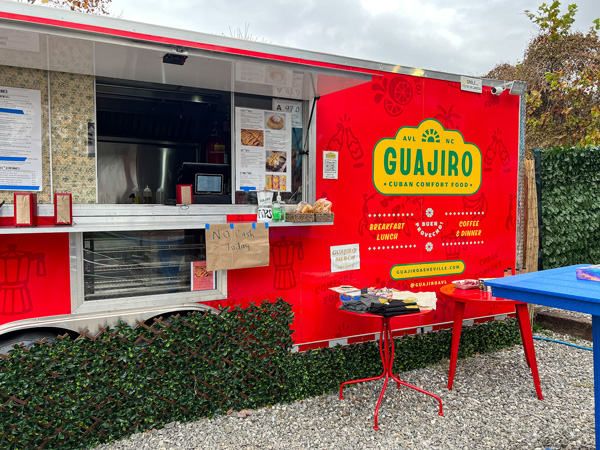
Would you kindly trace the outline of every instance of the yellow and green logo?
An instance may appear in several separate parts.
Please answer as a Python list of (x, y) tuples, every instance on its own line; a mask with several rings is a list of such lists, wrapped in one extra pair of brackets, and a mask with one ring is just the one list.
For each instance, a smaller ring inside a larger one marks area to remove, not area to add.
[(426, 119), (420, 123), (418, 127), (401, 127), (394, 138), (383, 138), (376, 144), (373, 154), (373, 182), (376, 189), (383, 195), (469, 195), (477, 192), (482, 182), (482, 155), (478, 147), (471, 143), (466, 143), (461, 133), (455, 130), (446, 130), (436, 119)]

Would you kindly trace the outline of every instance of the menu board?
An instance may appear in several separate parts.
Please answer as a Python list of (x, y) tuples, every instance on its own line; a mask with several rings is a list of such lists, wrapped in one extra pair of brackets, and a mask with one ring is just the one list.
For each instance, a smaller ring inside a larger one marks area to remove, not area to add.
[(42, 155), (41, 132), (41, 94), (39, 90), (35, 90), (6, 87), (0, 87), (0, 190), (42, 191)]
[(236, 190), (240, 191), (265, 190), (291, 192), (291, 141), (292, 121), (291, 114), (280, 111), (270, 111), (236, 107), (235, 112), (236, 171)]

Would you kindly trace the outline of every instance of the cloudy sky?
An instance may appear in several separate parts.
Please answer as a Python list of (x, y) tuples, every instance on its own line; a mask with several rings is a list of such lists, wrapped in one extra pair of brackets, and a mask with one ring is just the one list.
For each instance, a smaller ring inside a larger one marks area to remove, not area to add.
[[(523, 12), (527, 9), (534, 11), (544, 2), (551, 4), (552, 0), (339, 0), (269, 0), (264, 2), (243, 0), (112, 0), (110, 14), (129, 20), (156, 24), (207, 33), (230, 36), (232, 31), (243, 30), (248, 24), (250, 33), (261, 41), (284, 46), (419, 68), (470, 75), (483, 75), (500, 62), (515, 63), (523, 58), (525, 48), (537, 30)], [(579, 5), (574, 28), (587, 32), (595, 18), (600, 17), (600, 0), (571, 0)], [(563, 12), (570, 2), (563, 1)]]

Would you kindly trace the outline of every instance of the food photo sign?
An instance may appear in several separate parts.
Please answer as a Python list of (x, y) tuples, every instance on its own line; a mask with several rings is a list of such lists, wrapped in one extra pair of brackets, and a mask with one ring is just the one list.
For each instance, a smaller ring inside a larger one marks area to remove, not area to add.
[(292, 119), (290, 113), (237, 107), (235, 119), (236, 165), (236, 190), (243, 191), (263, 190), (289, 192), (291, 191), (291, 179)]

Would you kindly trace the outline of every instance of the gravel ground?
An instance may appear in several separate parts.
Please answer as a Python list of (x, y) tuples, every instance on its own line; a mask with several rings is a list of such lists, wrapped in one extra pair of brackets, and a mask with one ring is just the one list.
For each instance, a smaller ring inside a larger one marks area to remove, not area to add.
[(556, 311), (570, 316), (589, 320), (591, 324), (591, 314), (582, 313), (575, 311), (561, 309), (542, 306), (536, 306), (535, 309), (536, 314), (539, 312), (551, 312)]
[[(592, 352), (553, 342), (534, 340), (544, 400), (537, 399), (530, 371), (525, 361), (522, 347), (518, 346), (458, 361), (453, 390), (447, 391), (448, 360), (427, 368), (400, 374), (400, 379), (437, 394), (443, 399), (444, 415), (439, 417), (437, 400), (408, 388), (396, 389), (395, 383), (389, 383), (379, 413), (379, 431), (373, 431), (373, 413), (383, 380), (353, 385), (344, 389), (345, 400), (339, 400), (338, 393), (253, 411), (246, 418), (239, 418), (238, 413), (189, 423), (171, 423), (164, 428), (134, 435), (127, 439), (99, 447), (95, 450), (200, 449), (439, 449), (447, 450), (456, 449), (558, 449), (581, 450), (594, 448), (594, 396)], [(541, 337), (573, 343), (580, 346), (591, 347), (591, 343), (552, 333), (536, 334)]]

